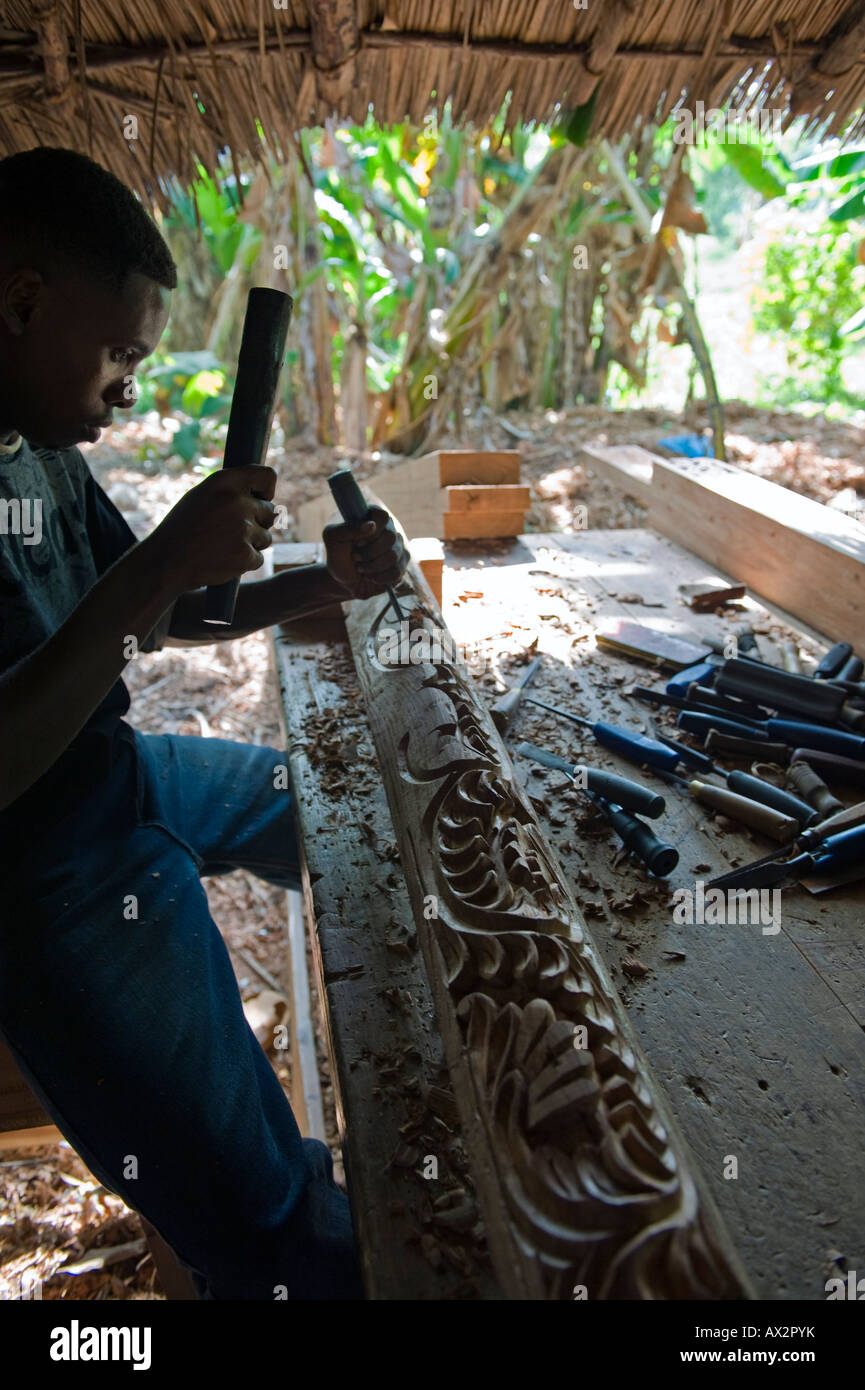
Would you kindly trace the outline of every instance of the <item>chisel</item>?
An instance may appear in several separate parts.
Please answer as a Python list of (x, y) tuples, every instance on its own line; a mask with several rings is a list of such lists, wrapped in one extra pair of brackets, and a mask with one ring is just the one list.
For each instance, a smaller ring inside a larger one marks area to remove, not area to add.
[(741, 888), (786, 887), (810, 877), (832, 877), (841, 870), (859, 867), (865, 876), (865, 823), (821, 839), (812, 851), (799, 855), (792, 860), (780, 861), (778, 856), (730, 872), (712, 881), (707, 887)]
[[(799, 820), (763, 803), (714, 784), (695, 779), (689, 780), (674, 774), (658, 774), (674, 781), (690, 792), (696, 800), (725, 816), (760, 832), (781, 844), (796, 836), (800, 829)], [(807, 809), (813, 815), (812, 807)]]
[(832, 836), (865, 824), (865, 801), (843, 810), (820, 824), (804, 831), (788, 844), (739, 869), (731, 871), (712, 880), (706, 887), (725, 886), (734, 879), (738, 880), (741, 875), (760, 868), (766, 864), (775, 863), (794, 850), (804, 852), (813, 848)]
[(713, 728), (723, 733), (762, 740), (771, 737), (792, 744), (800, 744), (827, 752), (865, 760), (865, 737), (823, 726), (776, 718), (749, 724), (736, 722), (713, 714), (683, 710), (677, 720), (678, 727), (703, 737)]
[(793, 786), (798, 793), (806, 798), (809, 803), (816, 808), (821, 817), (828, 817), (844, 810), (844, 803), (834, 796), (824, 782), (806, 761), (792, 761), (787, 771), (787, 784)]
[(650, 789), (614, 773), (580, 764), (572, 764), (560, 756), (523, 741), (515, 748), (518, 754), (545, 766), (561, 771), (579, 782), (578, 789), (592, 792), (620, 806), (626, 810), (640, 813), (654, 819), (661, 815), (665, 808), (664, 798)]
[(865, 762), (809, 747), (796, 747), (791, 756), (791, 763), (804, 762), (829, 781), (857, 787), (865, 787)]
[[(370, 508), (351, 469), (342, 469), (328, 476), (328, 484), (341, 515), (346, 522), (362, 523), (367, 520)], [(402, 623), (406, 616), (402, 611), (392, 587), (387, 587), (387, 593), (392, 607), (398, 621)]]
[(689, 766), (724, 778), (730, 791), (749, 800), (770, 807), (786, 816), (792, 817), (802, 826), (810, 825), (820, 819), (822, 813), (807, 801), (801, 799), (765, 780), (748, 773), (737, 770), (729, 772), (717, 767), (707, 755), (658, 733), (658, 738), (667, 746), (676, 749), (682, 762)]
[(852, 653), (852, 646), (846, 642), (838, 642), (821, 659), (814, 672), (814, 678), (819, 680), (835, 678)]
[(674, 752), (655, 740), (629, 730), (600, 721), (594, 722), (529, 696), (522, 696), (525, 701), (588, 729), (600, 745), (639, 765), (675, 770), (678, 760)]
[(533, 660), (527, 668), (516, 685), (507, 690), (490, 708), (490, 714), (494, 724), (501, 734), (505, 732), (522, 698), (525, 688), (533, 677), (540, 664), (540, 657)]

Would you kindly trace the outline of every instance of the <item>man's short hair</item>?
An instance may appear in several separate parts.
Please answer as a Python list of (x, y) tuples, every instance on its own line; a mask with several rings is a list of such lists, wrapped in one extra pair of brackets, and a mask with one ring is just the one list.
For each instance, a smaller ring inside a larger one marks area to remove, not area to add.
[(120, 289), (129, 273), (137, 272), (172, 290), (177, 285), (177, 268), (157, 225), (134, 194), (115, 175), (82, 154), (65, 148), (39, 147), (0, 160), (0, 260), (7, 263), (10, 256), (43, 273), (47, 280), (76, 271), (110, 288)]

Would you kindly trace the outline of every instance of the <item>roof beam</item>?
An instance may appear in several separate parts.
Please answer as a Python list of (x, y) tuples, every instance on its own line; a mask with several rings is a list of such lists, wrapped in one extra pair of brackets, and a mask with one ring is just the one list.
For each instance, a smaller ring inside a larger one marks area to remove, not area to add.
[(316, 71), (316, 86), (321, 100), (336, 108), (353, 87), (356, 77), (355, 57), (360, 47), (360, 37), (354, 0), (308, 0), (307, 9), (309, 13), (312, 55)]
[(65, 102), (71, 94), (68, 61), (68, 42), (62, 16), (59, 12), (58, 0), (31, 0), (30, 7), (38, 37), (37, 47), (42, 61), (44, 72), (44, 91), (46, 99), (52, 103)]

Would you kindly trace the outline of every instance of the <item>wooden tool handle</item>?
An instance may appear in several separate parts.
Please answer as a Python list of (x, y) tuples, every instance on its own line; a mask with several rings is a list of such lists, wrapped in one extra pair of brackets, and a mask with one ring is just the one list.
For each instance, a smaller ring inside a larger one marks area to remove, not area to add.
[(825, 783), (807, 763), (802, 761), (791, 764), (787, 774), (787, 782), (802, 796), (824, 816), (830, 816), (844, 809), (844, 804), (831, 793)]
[[(293, 302), (289, 295), (276, 289), (254, 288), (249, 291), (223, 461), (224, 468), (262, 465), (264, 461)], [(226, 626), (232, 623), (239, 581), (231, 580), (221, 584), (208, 586), (205, 597), (203, 621)]]
[(761, 832), (778, 843), (786, 843), (796, 838), (800, 831), (800, 823), (792, 817), (723, 788), (694, 779), (687, 784), (696, 799), (730, 818)]

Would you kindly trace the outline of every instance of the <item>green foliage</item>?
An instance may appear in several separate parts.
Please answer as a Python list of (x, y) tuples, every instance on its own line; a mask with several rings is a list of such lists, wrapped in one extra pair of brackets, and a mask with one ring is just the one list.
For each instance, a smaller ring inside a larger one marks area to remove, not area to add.
[(192, 462), (201, 450), (212, 443), (214, 430), (226, 424), (230, 411), (233, 383), (226, 368), (212, 353), (203, 350), (192, 352), (156, 353), (139, 379), (136, 412), (142, 414), (155, 409), (163, 416), (180, 417), (184, 422), (173, 436), (167, 459), (175, 455), (187, 463)]
[(770, 244), (766, 251), (763, 291), (754, 299), (754, 327), (784, 342), (788, 365), (801, 395), (806, 393), (814, 400), (829, 400), (843, 393), (841, 366), (854, 341), (844, 328), (862, 306), (865, 270), (856, 257), (859, 239), (849, 230), (828, 222), (815, 234), (791, 233)]

